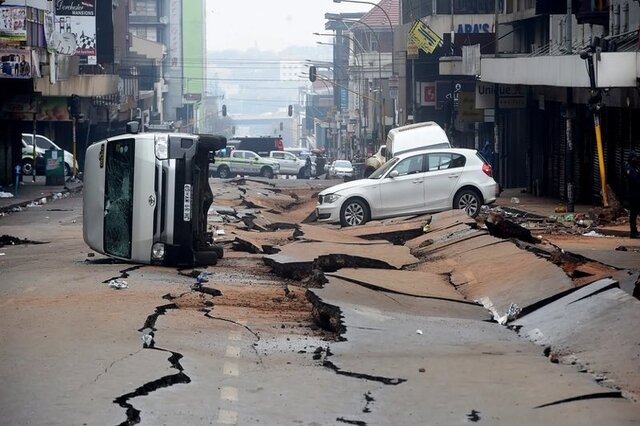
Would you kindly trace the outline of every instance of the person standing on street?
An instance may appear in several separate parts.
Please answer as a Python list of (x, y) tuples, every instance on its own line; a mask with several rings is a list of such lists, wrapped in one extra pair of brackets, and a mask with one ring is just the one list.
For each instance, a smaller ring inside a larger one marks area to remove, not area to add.
[(637, 226), (637, 219), (640, 212), (640, 150), (635, 149), (630, 152), (626, 167), (626, 171), (628, 183), (629, 195), (629, 207), (630, 213), (629, 217), (630, 229), (630, 238), (636, 239), (640, 237)]

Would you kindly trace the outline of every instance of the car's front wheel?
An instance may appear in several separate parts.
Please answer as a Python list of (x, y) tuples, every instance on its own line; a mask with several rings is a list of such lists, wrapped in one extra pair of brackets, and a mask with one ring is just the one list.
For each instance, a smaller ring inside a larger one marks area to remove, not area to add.
[(264, 167), (261, 171), (260, 175), (263, 177), (270, 179), (272, 179), (274, 175), (273, 170), (269, 167)]
[(66, 163), (64, 163), (64, 172), (65, 176), (70, 176), (72, 175), (72, 171), (70, 166)]
[(478, 214), (482, 203), (481, 197), (479, 196), (477, 192), (471, 189), (464, 189), (459, 192), (455, 195), (454, 201), (453, 208), (465, 210), (468, 215), (475, 218)]
[(226, 179), (230, 177), (230, 171), (228, 167), (226, 166), (220, 166), (218, 169), (218, 176), (223, 179)]
[(365, 224), (369, 219), (369, 208), (363, 200), (357, 198), (353, 198), (344, 202), (340, 214), (340, 218), (342, 226), (356, 226)]

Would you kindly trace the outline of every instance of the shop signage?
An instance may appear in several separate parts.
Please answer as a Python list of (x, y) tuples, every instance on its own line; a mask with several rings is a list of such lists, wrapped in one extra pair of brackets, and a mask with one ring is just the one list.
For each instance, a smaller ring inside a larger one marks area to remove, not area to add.
[(95, 0), (55, 0), (55, 14), (54, 31), (61, 34), (66, 33), (71, 33), (75, 37), (76, 45), (75, 55), (80, 56), (83, 62), (94, 66), (97, 62), (96, 53), (96, 15)]
[(0, 9), (0, 41), (7, 42), (19, 42), (27, 40), (26, 21), (26, 7), (22, 6), (2, 6)]
[(441, 37), (420, 20), (416, 20), (409, 32), (409, 36), (419, 48), (429, 54), (433, 52), (437, 47), (441, 47), (443, 45), (443, 41)]

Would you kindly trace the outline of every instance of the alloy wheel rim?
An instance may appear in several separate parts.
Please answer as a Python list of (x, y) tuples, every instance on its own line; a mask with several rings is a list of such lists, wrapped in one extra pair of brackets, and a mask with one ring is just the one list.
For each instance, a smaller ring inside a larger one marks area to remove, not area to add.
[(469, 215), (473, 215), (477, 211), (478, 205), (476, 197), (470, 194), (465, 194), (461, 197), (458, 208), (465, 210)]
[(349, 204), (345, 210), (345, 216), (346, 222), (350, 225), (357, 225), (361, 224), (364, 218), (364, 210), (360, 205), (356, 203), (351, 203), (353, 204)]

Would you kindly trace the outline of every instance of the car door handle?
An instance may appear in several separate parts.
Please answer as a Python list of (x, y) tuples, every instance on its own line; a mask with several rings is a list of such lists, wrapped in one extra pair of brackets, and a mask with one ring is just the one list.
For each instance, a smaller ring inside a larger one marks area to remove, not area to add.
[(459, 174), (452, 174), (448, 176), (451, 179), (460, 177), (459, 176)]
[(421, 179), (417, 180), (412, 180), (412, 183), (417, 184), (421, 183), (424, 181)]

